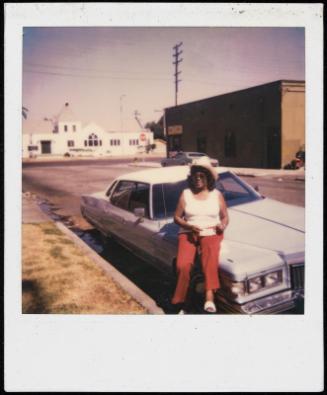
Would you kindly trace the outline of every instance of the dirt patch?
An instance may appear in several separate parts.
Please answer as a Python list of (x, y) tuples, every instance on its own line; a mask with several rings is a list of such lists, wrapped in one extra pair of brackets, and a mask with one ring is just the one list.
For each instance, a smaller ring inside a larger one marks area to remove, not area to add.
[(59, 231), (52, 222), (37, 224), (23, 224), (22, 233), (22, 312), (28, 314), (146, 314), (146, 310), (141, 306), (117, 284), (111, 279), (89, 258), (82, 253), (77, 246), (70, 241), (66, 236)]

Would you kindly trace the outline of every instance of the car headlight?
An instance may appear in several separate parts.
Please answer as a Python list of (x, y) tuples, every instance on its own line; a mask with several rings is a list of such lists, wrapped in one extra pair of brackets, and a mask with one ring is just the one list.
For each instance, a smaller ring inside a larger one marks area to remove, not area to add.
[(264, 275), (255, 277), (248, 280), (248, 292), (251, 293), (256, 292), (262, 289), (263, 288), (267, 288), (276, 286), (282, 283), (282, 270), (278, 270)]
[(264, 276), (265, 281), (265, 285), (266, 287), (275, 286), (281, 283), (282, 281), (282, 270), (278, 271), (276, 271), (268, 274)]
[(246, 291), (245, 282), (243, 281), (233, 281), (227, 278), (223, 278), (221, 284), (222, 290), (234, 297), (244, 296)]
[(253, 279), (248, 280), (248, 289), (249, 293), (252, 293), (257, 291), (264, 287), (263, 278), (264, 277), (258, 276), (260, 277), (251, 278)]

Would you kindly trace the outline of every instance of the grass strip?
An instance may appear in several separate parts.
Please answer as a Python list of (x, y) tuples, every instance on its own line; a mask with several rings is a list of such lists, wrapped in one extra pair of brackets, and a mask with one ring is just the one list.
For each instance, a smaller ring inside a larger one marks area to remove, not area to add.
[(146, 310), (107, 275), (51, 222), (36, 224), (22, 224), (22, 314), (147, 314)]

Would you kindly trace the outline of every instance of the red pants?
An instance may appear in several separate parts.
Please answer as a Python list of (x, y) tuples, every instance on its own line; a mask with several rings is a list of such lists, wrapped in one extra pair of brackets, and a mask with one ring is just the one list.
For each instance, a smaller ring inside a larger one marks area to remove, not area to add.
[(218, 273), (218, 261), (221, 242), (223, 238), (223, 234), (218, 235), (198, 237), (197, 241), (193, 237), (191, 233), (181, 233), (179, 236), (177, 260), (177, 286), (172, 301), (173, 304), (182, 303), (185, 301), (189, 284), (191, 268), (194, 262), (194, 258), (196, 253), (197, 243), (200, 245), (201, 251), (201, 260), (202, 268), (205, 278), (205, 286), (206, 290), (215, 290), (220, 288)]

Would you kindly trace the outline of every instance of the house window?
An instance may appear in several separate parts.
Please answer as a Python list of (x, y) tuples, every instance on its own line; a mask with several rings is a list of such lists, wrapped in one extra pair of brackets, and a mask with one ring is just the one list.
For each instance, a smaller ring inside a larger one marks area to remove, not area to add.
[(73, 132), (76, 132), (76, 125), (73, 125)]
[(113, 146), (120, 146), (120, 140), (116, 139), (111, 139), (110, 141), (110, 145)]
[(74, 141), (72, 140), (68, 140), (67, 142), (67, 146), (70, 147), (74, 147)]
[(87, 146), (87, 140), (84, 141), (84, 146)]
[(98, 146), (99, 141), (97, 135), (96, 135), (93, 133), (89, 135), (88, 140), (85, 141), (87, 141), (87, 145), (90, 146)]
[(130, 139), (129, 141), (129, 145), (138, 145), (138, 139)]
[(66, 125), (64, 125), (64, 131), (67, 132), (68, 130), (68, 126)]

